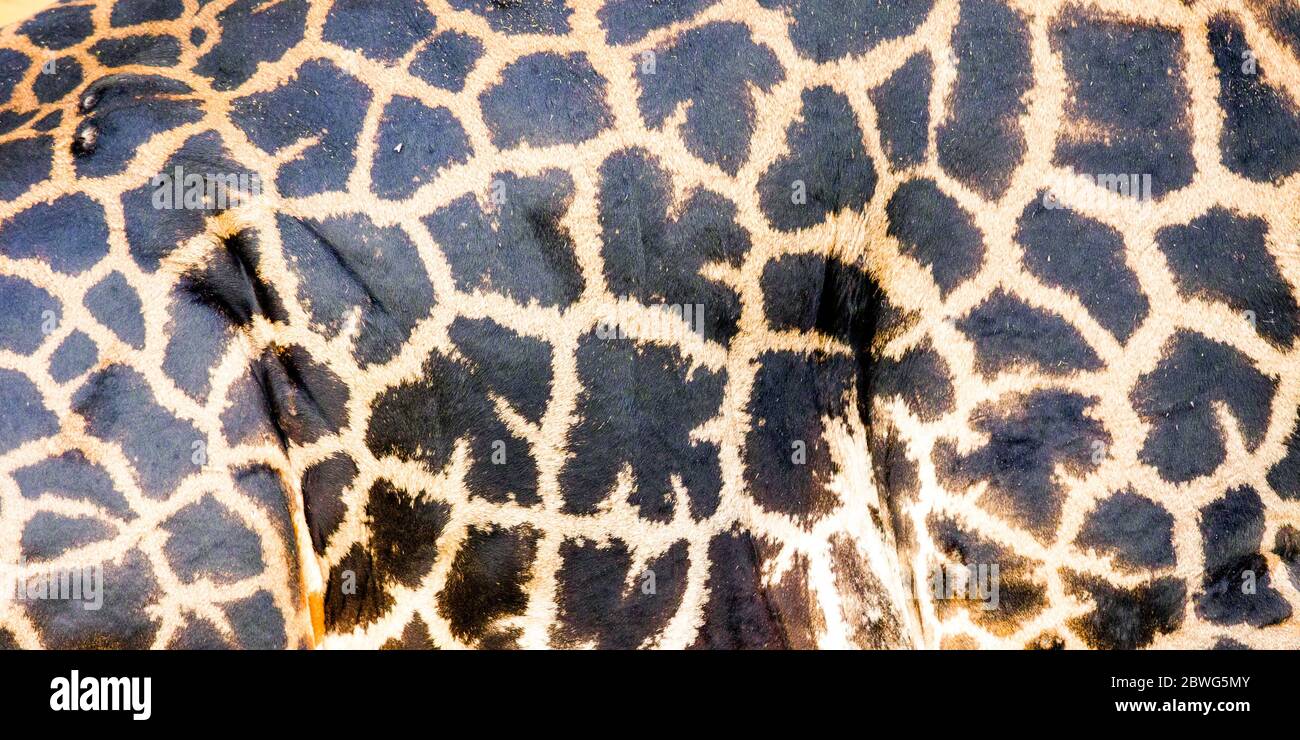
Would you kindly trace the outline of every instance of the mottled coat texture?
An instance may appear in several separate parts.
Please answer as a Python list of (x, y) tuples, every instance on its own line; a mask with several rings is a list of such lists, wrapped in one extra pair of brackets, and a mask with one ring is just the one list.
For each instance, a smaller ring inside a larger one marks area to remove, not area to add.
[[(1292, 0), (662, 0), (385, 0), (71, 0), (0, 31), (0, 559), (25, 578), (60, 569), (103, 568), (104, 608), (57, 600), (0, 601), (0, 645), (22, 647), (722, 647), (1300, 647), (1300, 600), (1300, 7)], [(994, 568), (995, 594), (964, 587), (959, 575)], [(212, 181), (250, 190), (232, 201)]]

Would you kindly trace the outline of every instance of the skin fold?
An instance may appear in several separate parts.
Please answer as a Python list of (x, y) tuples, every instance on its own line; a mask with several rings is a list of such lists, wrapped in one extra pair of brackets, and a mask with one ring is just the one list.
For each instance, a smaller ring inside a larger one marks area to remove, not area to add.
[[(91, 0), (62, 3), (0, 29), (0, 430), (0, 567), (24, 595), (0, 601), (0, 646), (30, 648), (1286, 648), (1300, 645), (1300, 208), (1300, 9), (1291, 2), (686, 0), (661, 3), (295, 0)], [(60, 574), (86, 587), (78, 598), (58, 591)]]

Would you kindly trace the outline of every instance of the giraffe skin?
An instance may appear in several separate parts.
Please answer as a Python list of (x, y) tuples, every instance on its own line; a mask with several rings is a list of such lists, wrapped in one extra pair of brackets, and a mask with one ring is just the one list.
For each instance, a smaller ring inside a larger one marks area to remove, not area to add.
[[(63, 3), (0, 32), (0, 339), (0, 559), (24, 576), (88, 565), (103, 570), (103, 608), (56, 600), (0, 600), (0, 645), (25, 648), (497, 648), (1300, 647), (1300, 587), (1300, 221), (1300, 10), (1293, 2), (688, 0), (658, 3), (297, 0), (106, 0)], [(230, 202), (186, 188), (184, 173), (248, 192)], [(992, 595), (951, 588), (959, 573), (994, 576)]]

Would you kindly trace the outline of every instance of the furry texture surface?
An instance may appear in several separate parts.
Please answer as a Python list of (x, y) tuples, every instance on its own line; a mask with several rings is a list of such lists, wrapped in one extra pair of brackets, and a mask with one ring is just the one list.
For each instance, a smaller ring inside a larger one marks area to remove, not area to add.
[(52, 0), (4, 0), (0, 5), (0, 26), (6, 26), (28, 18), (52, 4)]
[[(61, 568), (102, 567), (104, 610), (62, 600), (0, 601), (0, 643), (26, 647), (868, 647), (1294, 647), (1300, 644), (1300, 307), (1300, 49), (1293, 2), (684, 0), (656, 3), (297, 0), (73, 0), (0, 32), (0, 516), (0, 559), (27, 578)], [(995, 604), (945, 577), (994, 570)]]

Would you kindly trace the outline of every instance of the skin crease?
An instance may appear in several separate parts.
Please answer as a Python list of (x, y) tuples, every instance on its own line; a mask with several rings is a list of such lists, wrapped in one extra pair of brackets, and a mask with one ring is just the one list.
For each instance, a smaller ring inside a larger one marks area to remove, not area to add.
[[(1300, 638), (1300, 341), (1300, 219), (1300, 48), (1272, 2), (936, 0), (828, 3), (817, 0), (697, 0), (672, 3), (287, 0), (86, 0), (1, 21), (0, 94), (0, 384), (0, 460), (0, 564), (102, 571), (105, 608), (89, 613), (64, 600), (0, 604), (0, 644), (29, 648), (978, 648), (1293, 647)], [(188, 181), (235, 183), (248, 192), (187, 192)]]

